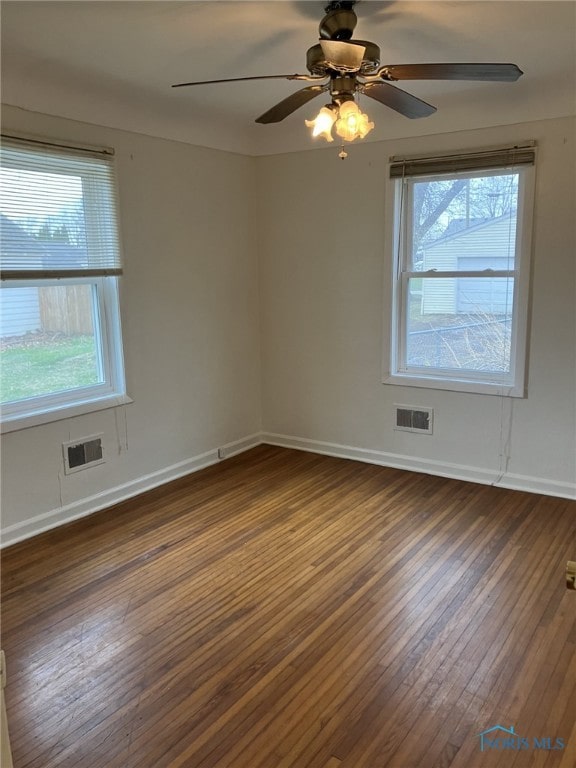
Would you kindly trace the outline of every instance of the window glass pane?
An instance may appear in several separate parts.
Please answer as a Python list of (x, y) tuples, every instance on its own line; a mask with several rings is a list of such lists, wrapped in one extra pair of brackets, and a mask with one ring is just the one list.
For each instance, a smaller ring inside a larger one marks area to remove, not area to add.
[(505, 373), (510, 371), (511, 331), (514, 285), (514, 278), (475, 277), (471, 278), (413, 278), (409, 280), (408, 301), (406, 324), (406, 363), (408, 368), (451, 369)]
[(98, 327), (96, 286), (92, 284), (61, 284), (45, 286), (2, 285), (0, 353), (2, 371), (1, 402), (5, 403), (99, 384), (104, 381), (103, 368), (96, 331)]
[(516, 222), (518, 195), (518, 173), (489, 174), (472, 178), (460, 177), (412, 181), (412, 191), (411, 249), (408, 255), (409, 268), (415, 271), (436, 269), (447, 271), (485, 269), (513, 269), (516, 243)]
[(0, 171), (0, 209), (2, 216), (2, 258), (4, 265), (16, 269), (23, 265), (40, 270), (84, 268), (88, 267), (83, 181), (80, 176), (61, 173), (50, 173), (19, 168), (3, 167)]

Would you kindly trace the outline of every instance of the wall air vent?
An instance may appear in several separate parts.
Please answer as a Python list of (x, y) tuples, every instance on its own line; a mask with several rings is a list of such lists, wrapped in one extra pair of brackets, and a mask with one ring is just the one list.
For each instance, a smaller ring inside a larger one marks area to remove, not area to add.
[(73, 473), (100, 464), (104, 463), (102, 444), (103, 435), (96, 435), (63, 444), (64, 465), (66, 474)]
[(403, 405), (395, 405), (395, 430), (421, 433), (426, 434), (432, 434), (433, 430), (433, 409), (419, 406)]

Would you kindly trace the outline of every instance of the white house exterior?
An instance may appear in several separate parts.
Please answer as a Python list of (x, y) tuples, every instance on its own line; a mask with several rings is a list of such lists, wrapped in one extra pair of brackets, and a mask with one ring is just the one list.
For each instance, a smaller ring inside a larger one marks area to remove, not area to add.
[[(86, 262), (86, 248), (74, 246), (67, 243), (51, 242), (43, 242), (29, 235), (15, 222), (5, 215), (0, 214), (0, 230), (2, 245), (2, 257), (10, 262), (25, 257), (29, 264), (34, 263), (38, 269), (45, 269), (47, 265), (64, 263), (74, 266)], [(19, 336), (41, 330), (43, 325), (42, 301), (39, 288), (11, 284), (11, 281), (3, 281), (1, 286), (0, 305), (0, 336), (5, 337)]]
[[(504, 216), (474, 225), (443, 237), (421, 250), (423, 270), (454, 271), (473, 271), (514, 269), (516, 226), (516, 212)], [(512, 282), (506, 278), (451, 278), (424, 279), (422, 289), (422, 313), (427, 314), (466, 314), (475, 313), (506, 314), (512, 306)]]
[[(41, 325), (38, 291), (37, 287), (13, 287), (8, 282), (2, 282), (2, 291), (0, 305), (0, 332), (3, 337), (22, 335), (28, 332), (37, 331)], [(36, 258), (38, 266), (41, 269), (43, 253), (42, 244), (25, 233), (20, 226), (5, 215), (0, 214), (0, 226), (3, 256), (11, 257), (22, 249), (22, 243), (26, 243), (28, 259), (31, 255)]]

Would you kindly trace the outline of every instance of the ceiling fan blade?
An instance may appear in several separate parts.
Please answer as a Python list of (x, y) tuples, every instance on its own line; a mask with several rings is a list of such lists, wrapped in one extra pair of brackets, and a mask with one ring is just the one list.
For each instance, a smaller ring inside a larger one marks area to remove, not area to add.
[(436, 108), (420, 99), (400, 89), (385, 82), (379, 83), (368, 83), (362, 86), (361, 90), (368, 96), (393, 109), (405, 116), (412, 119), (426, 117), (436, 112)]
[(319, 85), (313, 85), (297, 91), (278, 103), (262, 115), (256, 119), (256, 123), (267, 124), (281, 121), (309, 101), (328, 89), (328, 85), (321, 86)]
[(515, 82), (523, 73), (517, 65), (509, 63), (433, 63), (431, 64), (419, 64), (391, 65), (381, 68), (378, 74), (385, 79), (400, 80), (461, 80)]
[(313, 76), (307, 75), (293, 74), (291, 75), (276, 75), (254, 76), (235, 78), (220, 79), (214, 80), (178, 83), (171, 86), (173, 88), (201, 85), (208, 85), (222, 83), (261, 80), (276, 79), (299, 80), (311, 81), (320, 80), (325, 80), (325, 77)]
[(356, 72), (360, 69), (366, 50), (365, 46), (351, 42), (332, 40), (320, 40), (320, 44), (326, 63), (329, 67), (338, 71), (352, 72)]

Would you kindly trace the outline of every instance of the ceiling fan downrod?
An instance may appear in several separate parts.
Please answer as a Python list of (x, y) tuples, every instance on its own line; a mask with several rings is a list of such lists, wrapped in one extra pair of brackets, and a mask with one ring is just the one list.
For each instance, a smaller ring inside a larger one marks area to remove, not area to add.
[(325, 6), (324, 10), (325, 14), (335, 10), (351, 10), (356, 4), (357, 0), (332, 0)]

